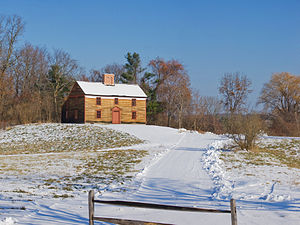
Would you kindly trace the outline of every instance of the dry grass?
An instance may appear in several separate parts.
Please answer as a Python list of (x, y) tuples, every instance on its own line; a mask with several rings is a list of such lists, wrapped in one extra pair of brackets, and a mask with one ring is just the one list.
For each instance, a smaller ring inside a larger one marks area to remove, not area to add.
[(0, 133), (0, 155), (25, 154), (50, 153), (55, 152), (86, 151), (93, 151), (108, 148), (116, 148), (125, 146), (129, 146), (142, 143), (143, 141), (133, 136), (110, 129), (87, 124), (87, 125), (56, 124), (32, 124), (30, 125), (13, 127), (12, 129)]
[(108, 187), (113, 183), (116, 188), (112, 191), (123, 191), (121, 184), (130, 180), (135, 172), (136, 165), (149, 153), (143, 150), (135, 150), (131, 149), (127, 150), (107, 150), (95, 151), (104, 148), (114, 148), (133, 145), (144, 142), (126, 133), (117, 132), (113, 130), (90, 125), (62, 125), (44, 124), (42, 125), (34, 125), (15, 127), (1, 134), (0, 141), (0, 193), (5, 192), (16, 193), (19, 195), (40, 195), (61, 198), (72, 197), (76, 192), (80, 192), (91, 188), (102, 190)]
[(238, 164), (239, 166), (248, 165), (263, 166), (265, 165), (270, 166), (274, 165), (279, 166), (286, 166), (290, 168), (296, 168), (300, 169), (300, 140), (293, 139), (291, 140), (282, 140), (272, 144), (266, 144), (260, 143), (259, 146), (251, 151), (245, 152), (247, 151), (222, 152), (221, 159), (225, 162), (230, 162), (234, 164)]
[[(32, 195), (36, 189), (48, 190), (53, 192), (60, 191), (64, 192), (54, 197), (71, 196), (72, 192), (88, 188), (92, 185), (96, 189), (100, 190), (112, 183), (121, 184), (131, 179), (133, 174), (137, 172), (134, 167), (141, 162), (142, 158), (149, 153), (144, 150), (130, 150), (114, 150), (95, 152), (72, 152), (66, 153), (31, 155), (17, 155), (5, 157), (0, 157), (0, 174), (9, 181), (8, 177), (18, 177), (18, 182), (25, 183), (29, 181), (31, 184), (31, 190), (16, 189), (11, 191), (21, 194), (28, 194)], [(120, 191), (122, 188), (118, 188), (113, 191)], [(16, 182), (13, 178), (10, 182)]]

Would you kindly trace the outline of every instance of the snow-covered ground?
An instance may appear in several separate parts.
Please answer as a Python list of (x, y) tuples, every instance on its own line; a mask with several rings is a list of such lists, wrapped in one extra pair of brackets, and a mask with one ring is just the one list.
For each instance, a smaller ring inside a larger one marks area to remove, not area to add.
[[(137, 167), (133, 179), (126, 180), (123, 184), (110, 183), (108, 187), (96, 194), (96, 198), (115, 200), (126, 200), (187, 206), (203, 207), (221, 209), (229, 209), (229, 201), (230, 197), (237, 198), (238, 224), (300, 224), (300, 170), (281, 166), (264, 165), (243, 167), (235, 165), (235, 161), (229, 162), (222, 160), (222, 148), (229, 140), (225, 137), (209, 133), (201, 134), (194, 132), (163, 127), (140, 125), (93, 125), (113, 129), (131, 134), (145, 141), (144, 143), (129, 147), (135, 150), (146, 150), (150, 153)], [(48, 196), (32, 196), (26, 199), (26, 194), (16, 193), (7, 198), (6, 192), (0, 192), (0, 225), (5, 224), (88, 224), (87, 191), (78, 192), (73, 198), (52, 198)], [(129, 219), (136, 219), (178, 224), (198, 224), (202, 222), (206, 224), (231, 224), (230, 214), (221, 214), (178, 212), (139, 209), (102, 205), (96, 205), (95, 216), (119, 217)], [(117, 186), (121, 186), (127, 191), (117, 192), (112, 192)], [(5, 185), (6, 176), (0, 175), (0, 185)], [(22, 188), (17, 176), (14, 188)], [(105, 224), (97, 221), (96, 224)], [(273, 142), (270, 137), (268, 142)]]

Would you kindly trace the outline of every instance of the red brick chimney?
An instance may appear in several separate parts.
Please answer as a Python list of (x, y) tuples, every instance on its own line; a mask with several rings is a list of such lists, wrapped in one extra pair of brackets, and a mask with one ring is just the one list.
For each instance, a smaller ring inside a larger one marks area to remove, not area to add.
[(103, 81), (104, 85), (114, 86), (115, 85), (114, 82), (114, 74), (103, 74)]

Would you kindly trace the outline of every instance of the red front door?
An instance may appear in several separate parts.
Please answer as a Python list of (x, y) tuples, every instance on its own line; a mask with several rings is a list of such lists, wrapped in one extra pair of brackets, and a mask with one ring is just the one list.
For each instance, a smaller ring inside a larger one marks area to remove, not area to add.
[(120, 122), (120, 109), (116, 107), (114, 109), (113, 107), (112, 114), (112, 123), (115, 124), (120, 124), (121, 120)]

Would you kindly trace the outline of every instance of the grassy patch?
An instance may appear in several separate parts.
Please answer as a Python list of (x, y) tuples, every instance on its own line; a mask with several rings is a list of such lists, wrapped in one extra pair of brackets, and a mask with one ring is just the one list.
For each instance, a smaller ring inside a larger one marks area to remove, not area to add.
[(136, 144), (142, 143), (143, 141), (126, 133), (123, 133), (110, 129), (87, 124), (82, 125), (66, 124), (33, 124), (29, 125), (17, 126), (9, 130), (0, 133), (0, 155), (17, 154), (48, 153), (55, 152), (86, 151), (93, 151), (108, 148), (114, 148), (124, 146), (130, 146)]
[(16, 189), (16, 190), (11, 191), (17, 193), (29, 194), (30, 194), (30, 193), (24, 190), (20, 189)]
[(95, 157), (91, 158), (83, 158), (84, 163), (76, 169), (82, 171), (82, 175), (87, 176), (93, 176), (101, 174), (108, 175), (114, 177), (118, 177), (123, 175), (127, 173), (133, 172), (134, 165), (140, 163), (142, 158), (147, 155), (147, 151), (141, 150), (112, 150), (108, 151), (98, 152)]
[(291, 168), (296, 168), (300, 169), (300, 140), (296, 140), (295, 139), (291, 140), (284, 140), (276, 144), (271, 144), (264, 146), (262, 145), (260, 149), (259, 153), (264, 155), (264, 156), (273, 160), (277, 162), (279, 162), (280, 165), (284, 165)]
[(258, 166), (270, 166), (274, 165), (279, 166), (286, 166), (292, 168), (296, 168), (300, 169), (300, 140), (296, 139), (286, 139), (278, 141), (272, 141), (272, 143), (265, 143), (261, 142), (258, 148), (254, 151), (241, 151), (229, 152), (227, 151), (222, 153), (220, 158), (225, 162), (225, 164), (229, 162), (236, 165), (243, 166), (253, 165)]
[[(143, 150), (102, 150), (109, 148), (115, 148), (142, 143), (143, 141), (126, 133), (119, 132), (109, 129), (93, 125), (50, 124), (30, 124), (32, 125), (18, 126), (0, 133), (0, 192), (7, 192), (28, 195), (32, 194), (62, 198), (72, 197), (77, 192), (81, 192), (92, 188), (102, 190), (110, 187), (113, 182), (114, 191), (124, 191), (122, 184), (131, 179), (136, 167), (148, 153)], [(18, 187), (12, 191), (10, 186)]]
[(148, 152), (144, 150), (111, 150), (109, 151), (104, 151), (98, 152), (94, 156), (85, 155), (80, 159), (82, 163), (76, 167), (76, 175), (69, 177), (63, 177), (60, 179), (64, 180), (63, 189), (74, 189), (72, 190), (85, 189), (92, 185), (94, 189), (102, 190), (103, 188), (108, 187), (111, 183), (117, 184), (118, 188), (110, 191), (124, 191), (121, 187), (125, 182), (132, 179), (132, 174), (136, 172), (135, 167), (137, 164), (141, 162), (142, 158), (146, 156)]
[[(74, 192), (86, 190), (92, 188), (102, 190), (108, 187), (113, 183), (116, 188), (111, 191), (124, 191), (122, 184), (132, 179), (132, 175), (136, 172), (136, 165), (149, 153), (144, 150), (111, 150), (95, 152), (77, 152), (61, 153), (49, 155), (18, 155), (6, 157), (0, 157), (0, 174), (6, 183), (19, 183), (18, 186), (25, 185), (28, 192), (21, 189), (16, 189), (11, 192), (22, 194), (28, 194), (33, 193), (37, 190), (43, 190), (43, 195), (49, 195), (56, 198), (64, 198), (63, 194), (72, 195)], [(0, 187), (0, 191), (8, 192)], [(59, 191), (60, 195), (52, 194)]]
[(53, 198), (64, 198), (62, 199), (67, 198), (71, 198), (75, 196), (66, 194), (58, 195), (60, 194), (55, 194), (54, 193)]

